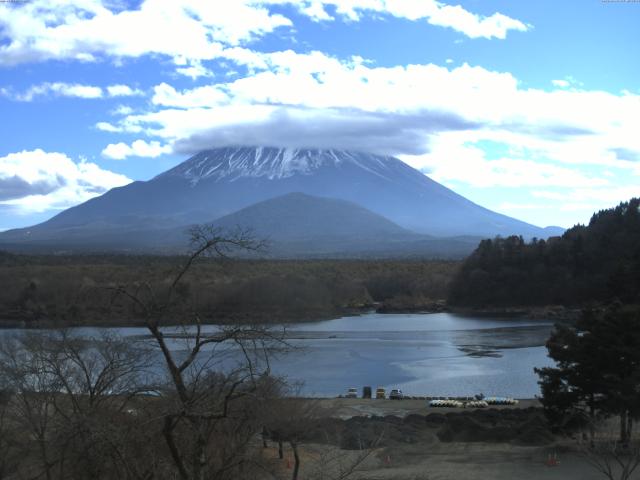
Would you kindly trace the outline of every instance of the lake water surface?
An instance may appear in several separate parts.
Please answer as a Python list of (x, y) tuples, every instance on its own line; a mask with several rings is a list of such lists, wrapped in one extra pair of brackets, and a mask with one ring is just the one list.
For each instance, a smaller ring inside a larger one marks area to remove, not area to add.
[(364, 385), (400, 388), (407, 394), (437, 396), (462, 396), (483, 393), (487, 395), (508, 395), (520, 398), (529, 398), (539, 393), (534, 367), (551, 365), (544, 344), (553, 327), (553, 322), (537, 320), (461, 316), (448, 313), (424, 314), (372, 314), (292, 326), (291, 330), (300, 336), (293, 343), (304, 348), (275, 363), (274, 369), (291, 377), (305, 379), (305, 392), (318, 395), (334, 395), (345, 392), (350, 385), (359, 389)]
[[(400, 388), (407, 394), (435, 396), (463, 396), (476, 394), (513, 396), (519, 398), (530, 398), (539, 393), (536, 376), (532, 368), (551, 365), (544, 344), (553, 326), (552, 321), (455, 315), (448, 313), (422, 314), (384, 314), (370, 313), (317, 322), (287, 325), (289, 343), (297, 348), (286, 355), (274, 358), (271, 364), (273, 372), (304, 383), (302, 390), (307, 395), (333, 396), (346, 392), (346, 388), (368, 385), (373, 387)], [(110, 328), (123, 336), (147, 336), (147, 331), (143, 328)], [(92, 335), (104, 329), (90, 328), (76, 328), (77, 333)], [(171, 344), (177, 352), (183, 348), (178, 340)], [(214, 331), (216, 326), (207, 326), (206, 330)]]

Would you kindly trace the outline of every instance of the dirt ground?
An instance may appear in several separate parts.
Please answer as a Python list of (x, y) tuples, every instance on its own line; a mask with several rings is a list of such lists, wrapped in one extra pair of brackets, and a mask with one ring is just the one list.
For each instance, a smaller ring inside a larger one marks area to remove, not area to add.
[[(353, 473), (345, 478), (363, 480), (476, 480), (480, 479), (505, 480), (595, 480), (604, 478), (580, 456), (573, 440), (551, 436), (544, 444), (528, 445), (517, 444), (517, 440), (508, 442), (460, 441), (444, 441), (436, 421), (432, 427), (423, 428), (417, 415), (442, 414), (436, 417), (448, 419), (449, 425), (458, 425), (452, 419), (475, 417), (468, 409), (428, 408), (426, 400), (407, 400), (321, 399), (318, 403), (334, 416), (354, 426), (362, 423), (358, 418), (376, 416), (385, 421), (393, 421), (392, 415), (403, 419), (396, 421), (396, 425), (404, 425), (402, 432), (416, 432), (415, 427), (420, 427), (413, 439), (396, 436), (384, 445), (373, 450), (364, 457), (362, 451), (342, 449), (338, 447), (324, 444), (308, 443), (301, 447), (302, 460), (299, 480), (342, 478), (341, 474), (353, 467)], [(272, 445), (261, 454), (272, 459), (282, 479), (291, 478), (293, 457), (289, 449), (285, 448), (285, 460), (277, 460), (276, 446)], [(540, 416), (540, 412), (531, 408), (540, 406), (536, 400), (523, 400), (517, 406), (494, 407), (503, 410), (522, 410), (521, 415)], [(491, 419), (502, 414), (485, 411), (479, 416)], [(559, 459), (556, 464), (550, 465), (549, 456)], [(518, 416), (518, 412), (505, 413), (505, 417)], [(460, 413), (464, 415), (447, 415), (447, 413)]]
[[(523, 447), (506, 444), (458, 443), (405, 446), (391, 449), (378, 449), (361, 462), (349, 478), (356, 480), (476, 480), (484, 479), (501, 480), (596, 480), (604, 478), (575, 453), (567, 453), (562, 445), (543, 447)], [(301, 449), (301, 468), (298, 479), (339, 478), (340, 468), (334, 465), (341, 462), (345, 471), (352, 464), (358, 462), (358, 452), (333, 449), (324, 445), (310, 444)], [(289, 450), (285, 448), (285, 460), (280, 461), (279, 475), (283, 479), (291, 478), (293, 458)], [(277, 449), (271, 447), (262, 454), (277, 462)], [(559, 461), (555, 466), (548, 466), (548, 457), (555, 453)]]
[(438, 479), (475, 480), (480, 479), (503, 480), (555, 479), (573, 480), (595, 480), (601, 477), (587, 464), (575, 454), (558, 454), (559, 464), (554, 467), (547, 464), (548, 456), (556, 450), (552, 447), (523, 447), (506, 444), (458, 443), (450, 444), (436, 444), (427, 446), (405, 447), (389, 451), (388, 460), (384, 457), (382, 464), (367, 472), (363, 471), (357, 478), (364, 479), (403, 479), (412, 480), (425, 479), (434, 480)]

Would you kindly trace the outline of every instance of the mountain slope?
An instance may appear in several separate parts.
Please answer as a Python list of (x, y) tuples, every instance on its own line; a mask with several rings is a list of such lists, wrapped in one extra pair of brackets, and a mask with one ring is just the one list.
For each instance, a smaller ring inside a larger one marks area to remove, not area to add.
[[(310, 196), (300, 193), (291, 193), (255, 204), (207, 223), (228, 232), (244, 229), (250, 230), (257, 239), (267, 240), (266, 256), (277, 258), (328, 257), (407, 257), (460, 258), (469, 254), (478, 244), (480, 237), (441, 238), (418, 234), (402, 228), (389, 220), (349, 201)], [(70, 226), (57, 231), (65, 238), (38, 239), (13, 245), (0, 243), (0, 247), (15, 251), (32, 252), (56, 250), (78, 252), (113, 251), (168, 253), (182, 252), (187, 250), (189, 225), (167, 228), (149, 228), (145, 226), (123, 225), (120, 229), (100, 227), (94, 223), (90, 228), (83, 226)]]
[(225, 229), (250, 227), (257, 237), (269, 239), (269, 254), (277, 257), (326, 256), (426, 256), (456, 258), (467, 255), (477, 244), (480, 238), (443, 239), (417, 234), (402, 228), (385, 218), (351, 202), (311, 196), (299, 193), (292, 193), (258, 203), (214, 221), (212, 225)]
[(402, 228), (385, 218), (351, 202), (340, 200), (316, 197), (296, 192), (260, 202), (214, 221), (213, 225), (228, 229), (238, 226), (253, 229), (256, 234), (278, 240), (285, 240), (330, 237), (358, 238), (377, 240), (381, 238), (406, 237), (420, 237), (414, 233)]
[(441, 185), (396, 158), (356, 152), (333, 150), (293, 149), (263, 147), (228, 147), (201, 152), (174, 168), (146, 182), (134, 182), (62, 212), (48, 221), (30, 228), (0, 233), (0, 242), (65, 242), (71, 239), (107, 238), (127, 231), (162, 230), (211, 221), (262, 201), (295, 192), (353, 202), (405, 228), (415, 232), (438, 236), (487, 236), (519, 234), (529, 237), (548, 237), (549, 231), (491, 211), (479, 206)]

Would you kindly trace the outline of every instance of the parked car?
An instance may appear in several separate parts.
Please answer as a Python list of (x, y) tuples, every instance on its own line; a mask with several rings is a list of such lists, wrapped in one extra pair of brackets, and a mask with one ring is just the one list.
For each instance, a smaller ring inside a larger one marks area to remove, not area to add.
[(386, 391), (384, 388), (380, 387), (379, 386), (376, 390), (376, 399), (382, 399), (386, 398)]
[(404, 396), (403, 392), (399, 389), (393, 389), (390, 391), (389, 398), (389, 399), (393, 399), (400, 400), (404, 398)]
[(367, 399), (371, 399), (372, 397), (372, 390), (371, 386), (364, 386), (363, 389), (362, 398)]
[(355, 388), (349, 388), (346, 395), (345, 394), (345, 398), (357, 398), (357, 389)]

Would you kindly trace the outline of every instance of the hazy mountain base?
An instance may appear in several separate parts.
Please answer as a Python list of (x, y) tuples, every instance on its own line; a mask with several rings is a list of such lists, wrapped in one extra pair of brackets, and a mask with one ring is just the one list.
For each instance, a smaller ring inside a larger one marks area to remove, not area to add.
[[(458, 267), (458, 262), (440, 261), (359, 260), (271, 261), (237, 260), (217, 261), (209, 260), (200, 263), (192, 270), (177, 306), (163, 322), (168, 324), (191, 319), (188, 312), (197, 311), (203, 320), (210, 323), (255, 322), (293, 322), (330, 318), (377, 308), (428, 309), (428, 305), (441, 305), (452, 277)], [(179, 257), (127, 256), (121, 255), (86, 256), (37, 256), (0, 254), (0, 322), (5, 326), (81, 325), (133, 325), (141, 320), (126, 301), (113, 302), (112, 288), (118, 285), (148, 284), (160, 295), (185, 258)]]
[[(479, 237), (434, 238), (425, 236), (403, 237), (378, 241), (367, 238), (363, 239), (325, 236), (292, 240), (279, 240), (266, 237), (269, 247), (268, 252), (259, 254), (244, 253), (237, 256), (244, 259), (307, 260), (319, 259), (334, 260), (373, 260), (377, 259), (394, 260), (460, 260), (470, 254), (480, 241)], [(184, 253), (185, 228), (180, 230), (179, 241), (168, 243), (160, 242), (157, 238), (169, 239), (175, 235), (175, 230), (153, 231), (153, 239), (148, 233), (137, 230), (121, 231), (112, 235), (98, 235), (94, 237), (74, 240), (71, 233), (70, 240), (64, 243), (41, 241), (14, 243), (4, 243), (0, 240), (0, 250), (17, 254), (38, 255), (154, 255), (171, 256)]]
[[(385, 218), (351, 202), (311, 196), (299, 193), (292, 193), (258, 203), (212, 221), (208, 225), (230, 235), (238, 231), (249, 231), (257, 238), (266, 240), (267, 248), (259, 253), (241, 252), (236, 254), (248, 258), (385, 258), (460, 259), (470, 254), (482, 238), (470, 236), (442, 238), (411, 232)], [(157, 226), (163, 224), (163, 220), (141, 217), (132, 225), (99, 221), (44, 230), (38, 227), (32, 230), (7, 232), (0, 236), (0, 247), (9, 251), (27, 253), (88, 253), (103, 252), (173, 254), (183, 254), (188, 248), (189, 230), (192, 226), (188, 224), (170, 228)]]

